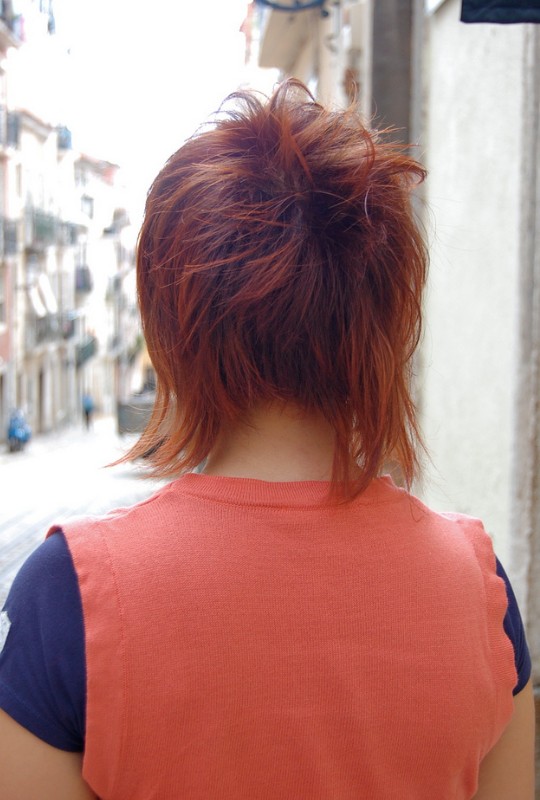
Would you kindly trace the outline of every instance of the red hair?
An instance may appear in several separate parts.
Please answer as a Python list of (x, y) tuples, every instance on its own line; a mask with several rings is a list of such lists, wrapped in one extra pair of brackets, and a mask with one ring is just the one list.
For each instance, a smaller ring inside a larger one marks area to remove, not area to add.
[[(145, 337), (157, 378), (157, 400), (148, 427), (127, 457), (134, 458), (150, 451), (154, 474), (167, 477), (195, 467), (211, 452), (223, 424), (239, 421), (259, 402), (284, 401), (324, 415), (336, 432), (336, 445), (332, 480), (334, 491), (346, 498), (361, 492), (389, 458), (400, 465), (408, 484), (415, 474), (419, 436), (410, 389), (411, 358), (419, 339), (421, 320), (421, 295), (427, 271), (427, 254), (410, 205), (410, 187), (424, 178), (424, 169), (399, 146), (383, 142), (363, 125), (355, 110), (331, 111), (316, 103), (302, 83), (289, 79), (265, 103), (249, 92), (232, 94), (233, 109), (221, 112), (212, 126), (192, 137), (171, 157), (150, 188), (138, 245), (137, 266), (139, 300)], [(352, 478), (351, 466), (355, 462), (361, 467), (361, 479)]]

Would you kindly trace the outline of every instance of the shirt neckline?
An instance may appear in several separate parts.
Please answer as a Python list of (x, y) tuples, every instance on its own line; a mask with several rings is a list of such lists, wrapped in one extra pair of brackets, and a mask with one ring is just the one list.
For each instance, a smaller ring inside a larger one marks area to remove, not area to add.
[[(200, 473), (188, 473), (175, 481), (170, 488), (204, 499), (247, 506), (300, 507), (328, 506), (329, 481), (295, 481), (273, 482), (252, 478), (227, 477)], [(385, 475), (373, 480), (364, 492), (349, 503), (336, 508), (352, 505), (370, 505), (396, 501), (403, 496), (403, 490), (397, 487), (390, 476)]]

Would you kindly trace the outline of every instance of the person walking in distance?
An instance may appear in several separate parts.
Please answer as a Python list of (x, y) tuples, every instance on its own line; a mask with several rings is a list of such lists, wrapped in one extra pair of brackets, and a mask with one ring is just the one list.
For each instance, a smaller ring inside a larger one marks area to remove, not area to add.
[(97, 519), (59, 521), (16, 578), (3, 613), (4, 644), (0, 659), (0, 796), (4, 799), (190, 800), (532, 800), (534, 719), (529, 655), (513, 591), (479, 519), (431, 510), (411, 493), (422, 447), (411, 391), (411, 360), (419, 338), (428, 255), (411, 206), (411, 193), (425, 171), (406, 151), (367, 129), (354, 110), (332, 111), (315, 102), (303, 85), (294, 80), (283, 83), (267, 101), (250, 92), (233, 95), (214, 121), (173, 154), (151, 186), (138, 245), (136, 277), (144, 332), (157, 380), (155, 409), (144, 434), (125, 458), (147, 455), (154, 474), (171, 480), (148, 501)]
[(86, 429), (88, 430), (91, 428), (92, 424), (94, 409), (94, 402), (92, 396), (88, 391), (83, 394), (82, 403), (84, 420)]

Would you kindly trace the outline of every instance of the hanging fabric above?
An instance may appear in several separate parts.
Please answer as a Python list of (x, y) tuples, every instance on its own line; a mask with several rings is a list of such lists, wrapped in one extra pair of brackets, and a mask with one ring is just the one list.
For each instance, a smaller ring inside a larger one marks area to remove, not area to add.
[(540, 23), (540, 0), (462, 0), (461, 22), (470, 23), (501, 23), (505, 24), (514, 23)]

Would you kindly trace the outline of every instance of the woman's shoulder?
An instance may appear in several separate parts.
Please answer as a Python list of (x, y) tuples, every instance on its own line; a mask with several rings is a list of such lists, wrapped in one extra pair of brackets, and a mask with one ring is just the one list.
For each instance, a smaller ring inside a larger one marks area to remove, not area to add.
[(71, 556), (63, 535), (59, 531), (45, 540), (27, 559), (14, 580), (2, 613), (4, 639), (0, 654), (0, 706), (21, 725), (54, 747), (71, 751), (82, 751), (84, 742), (86, 677), (84, 649), (84, 628), (82, 606), (78, 582)]

